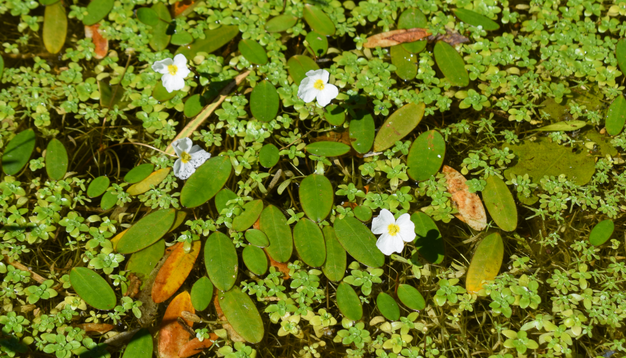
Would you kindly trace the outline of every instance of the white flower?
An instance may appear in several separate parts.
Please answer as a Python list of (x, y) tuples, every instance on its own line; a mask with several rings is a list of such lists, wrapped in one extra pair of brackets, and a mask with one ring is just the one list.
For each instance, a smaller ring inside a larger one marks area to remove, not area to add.
[(160, 61), (156, 61), (152, 66), (152, 69), (156, 72), (163, 74), (162, 78), (162, 82), (167, 91), (170, 92), (183, 89), (185, 85), (184, 79), (190, 72), (187, 66), (187, 60), (183, 54), (179, 54), (175, 56), (173, 60), (168, 58)]
[(306, 73), (307, 77), (302, 80), (299, 86), (298, 93), (298, 97), (307, 103), (311, 102), (315, 99), (317, 99), (318, 104), (324, 107), (330, 103), (338, 94), (338, 89), (335, 85), (327, 83), (330, 75), (329, 72), (323, 69), (319, 70), (311, 70)]
[(404, 246), (404, 242), (410, 242), (414, 240), (416, 236), (414, 223), (410, 219), (410, 215), (406, 213), (400, 216), (396, 222), (393, 214), (388, 209), (382, 209), (379, 216), (373, 219), (371, 231), (375, 234), (382, 234), (378, 239), (376, 245), (383, 254), (388, 256), (395, 252), (397, 253), (401, 253)]
[(173, 167), (175, 176), (183, 180), (185, 180), (191, 176), (199, 166), (200, 166), (211, 157), (211, 154), (202, 149), (197, 145), (193, 145), (191, 139), (187, 138), (182, 138), (172, 143), (172, 145), (179, 159), (177, 159)]

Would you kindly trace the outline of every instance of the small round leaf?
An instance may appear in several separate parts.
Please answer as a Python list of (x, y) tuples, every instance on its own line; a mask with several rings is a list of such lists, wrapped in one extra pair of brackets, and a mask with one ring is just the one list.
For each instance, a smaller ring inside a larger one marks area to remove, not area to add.
[(191, 294), (191, 300), (193, 305), (196, 310), (200, 311), (204, 311), (208, 307), (212, 300), (214, 287), (210, 280), (207, 276), (203, 276), (196, 281), (192, 287)]
[(255, 229), (250, 229), (246, 231), (245, 236), (246, 240), (251, 244), (260, 247), (265, 247), (269, 246), (269, 241), (267, 237), (261, 230)]
[(262, 147), (259, 153), (259, 162), (262, 166), (266, 168), (270, 168), (277, 164), (280, 158), (279, 150), (274, 144), (268, 143)]

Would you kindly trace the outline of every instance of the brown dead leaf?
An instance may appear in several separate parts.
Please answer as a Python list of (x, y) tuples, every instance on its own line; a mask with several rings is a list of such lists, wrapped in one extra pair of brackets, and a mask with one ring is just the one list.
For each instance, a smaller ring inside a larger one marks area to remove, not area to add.
[[(195, 314), (195, 310), (191, 302), (191, 297), (187, 291), (183, 291), (173, 299), (166, 310), (160, 325), (158, 339), (158, 356), (162, 358), (180, 358), (179, 352), (189, 341), (191, 334), (177, 321), (183, 311), (188, 311)], [(193, 327), (193, 322), (189, 321), (185, 321), (189, 327)]]
[(419, 28), (413, 28), (411, 29), (400, 29), (381, 33), (367, 38), (367, 42), (363, 45), (365, 48), (384, 47), (390, 47), (404, 43), (417, 41), (426, 38), (432, 34), (427, 29)]
[(74, 326), (80, 328), (83, 330), (88, 334), (103, 334), (115, 328), (115, 326), (110, 324), (87, 323), (86, 323), (82, 324), (77, 324)]
[(218, 318), (222, 322), (223, 328), (227, 331), (230, 338), (233, 342), (246, 342), (246, 340), (237, 333), (230, 324), (221, 309), (219, 302), (219, 298), (217, 294), (214, 297), (214, 304)]
[(253, 229), (261, 230), (260, 229), (260, 217), (253, 225)]
[(140, 278), (134, 273), (131, 272), (128, 276), (129, 283), (128, 286), (127, 290), (124, 296), (127, 296), (131, 298), (135, 298), (139, 293), (142, 282)]
[(270, 265), (277, 268), (279, 271), (283, 273), (283, 279), (285, 279), (285, 280), (290, 278), (289, 272), (288, 263), (280, 263), (276, 261), (269, 255), (265, 249), (264, 250), (265, 252), (270, 261)]
[(210, 338), (204, 339), (201, 343), (197, 337), (188, 342), (185, 346), (182, 347), (178, 354), (182, 358), (191, 356), (201, 352), (206, 349), (210, 348), (213, 344), (219, 337), (214, 333), (210, 333)]
[(96, 24), (89, 26), (85, 26), (85, 37), (91, 39), (95, 46), (95, 53), (94, 58), (98, 59), (102, 59), (108, 54), (109, 46), (108, 39), (104, 38), (101, 34), (99, 28), (100, 24)]
[(339, 142), (350, 146), (351, 142), (348, 131), (340, 132), (335, 131), (331, 131), (327, 133), (327, 135), (314, 138), (311, 139), (311, 142), (326, 141), (330, 141)]
[(174, 17), (185, 16), (191, 12), (198, 4), (199, 3), (194, 0), (182, 0), (173, 4), (172, 9), (173, 15)]
[(427, 37), (429, 41), (442, 41), (446, 42), (452, 46), (455, 46), (462, 43), (468, 43), (470, 39), (456, 32), (446, 29), (446, 34), (442, 35), (438, 34)]
[(484, 230), (486, 227), (487, 222), (486, 213), (482, 202), (478, 195), (470, 192), (464, 176), (454, 169), (444, 164), (442, 171), (445, 175), (449, 192), (452, 196), (451, 200), (455, 203), (460, 215), (455, 216), (460, 220), (466, 223), (472, 228), (479, 231)]
[(155, 279), (154, 285), (152, 287), (152, 300), (156, 303), (163, 302), (172, 296), (181, 286), (191, 271), (197, 258), (201, 248), (201, 241), (194, 241), (189, 252), (185, 252), (184, 247), (184, 243), (180, 242), (173, 246), (173, 250), (159, 271)]

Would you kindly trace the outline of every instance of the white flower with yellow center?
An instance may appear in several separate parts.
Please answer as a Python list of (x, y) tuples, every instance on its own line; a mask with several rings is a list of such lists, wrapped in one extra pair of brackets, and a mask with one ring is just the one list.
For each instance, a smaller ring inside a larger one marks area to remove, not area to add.
[(172, 143), (172, 145), (179, 159), (177, 159), (173, 167), (175, 176), (183, 180), (185, 180), (191, 176), (199, 166), (200, 166), (211, 157), (211, 154), (202, 149), (197, 145), (193, 145), (191, 139), (187, 138), (182, 138)]
[(177, 54), (173, 60), (168, 58), (160, 61), (156, 61), (152, 66), (152, 69), (156, 72), (163, 74), (162, 79), (163, 85), (169, 93), (174, 91), (183, 89), (185, 87), (185, 83), (184, 79), (190, 72), (187, 66), (187, 60), (185, 56), (181, 54)]
[(396, 221), (393, 214), (388, 209), (382, 209), (379, 216), (373, 219), (371, 231), (375, 234), (382, 234), (378, 239), (376, 245), (383, 254), (388, 256), (395, 252), (397, 253), (401, 253), (404, 246), (404, 242), (410, 242), (414, 240), (416, 236), (414, 223), (410, 220), (410, 215), (406, 213), (402, 215)]
[(298, 97), (308, 103), (316, 99), (320, 106), (324, 107), (330, 103), (339, 94), (338, 89), (335, 85), (327, 83), (330, 75), (329, 72), (323, 69), (318, 70), (311, 70), (306, 73), (307, 77), (302, 80), (299, 86), (298, 93)]

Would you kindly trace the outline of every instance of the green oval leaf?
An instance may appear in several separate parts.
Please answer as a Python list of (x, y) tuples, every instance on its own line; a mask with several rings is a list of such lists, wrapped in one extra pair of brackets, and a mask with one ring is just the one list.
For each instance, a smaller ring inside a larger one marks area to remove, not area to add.
[(532, 130), (533, 131), (539, 131), (543, 132), (552, 131), (574, 131), (582, 128), (586, 126), (588, 122), (577, 120), (573, 120), (571, 121), (563, 121), (552, 124)]
[(417, 289), (410, 285), (406, 284), (400, 284), (398, 287), (397, 294), (399, 299), (404, 305), (413, 310), (422, 310), (426, 307), (425, 301), (423, 297)]
[(21, 170), (29, 160), (35, 147), (36, 141), (36, 137), (35, 132), (31, 129), (27, 129), (22, 131), (10, 140), (6, 147), (2, 156), (2, 167), (5, 174), (10, 175), (14, 175), (21, 171)]
[(149, 330), (145, 328), (143, 328), (133, 335), (132, 339), (129, 342), (121, 358), (151, 358), (153, 351), (153, 341), (152, 336)]
[[(152, 49), (156, 51), (162, 51), (169, 45), (171, 37), (167, 32), (169, 25), (172, 20), (170, 13), (168, 9), (164, 3), (158, 2), (151, 7), (160, 19), (152, 28), (152, 37), (149, 44)], [(194, 57), (186, 57), (189, 59)]]
[(332, 208), (334, 200), (334, 194), (331, 182), (323, 175), (313, 174), (308, 176), (301, 182), (299, 190), (299, 195), (302, 208), (306, 215), (313, 221), (320, 222), (326, 218), (330, 212)]
[(212, 157), (196, 170), (186, 182), (181, 191), (181, 204), (188, 208), (193, 208), (202, 205), (213, 197), (225, 184), (231, 175), (232, 167), (229, 159), (224, 156)]
[(266, 31), (270, 33), (277, 32), (282, 32), (293, 27), (299, 19), (292, 15), (288, 14), (284, 14), (275, 17), (266, 22), (265, 27)]
[(341, 126), (345, 121), (346, 117), (345, 108), (335, 104), (329, 104), (325, 109), (324, 116), (328, 123), (335, 126)]
[(192, 287), (190, 295), (191, 295), (191, 301), (194, 308), (199, 311), (204, 311), (208, 307), (212, 300), (214, 287), (210, 280), (207, 276), (203, 276), (196, 281)]
[(221, 27), (211, 30), (205, 31), (204, 36), (205, 35), (204, 39), (197, 39), (194, 43), (180, 47), (177, 51), (177, 53), (182, 53), (188, 59), (192, 59), (199, 53), (204, 52), (202, 53), (210, 54), (228, 43), (239, 34), (239, 30), (238, 26), (232, 25), (222, 25)]
[(349, 136), (352, 146), (357, 153), (363, 154), (367, 153), (371, 149), (374, 142), (375, 134), (375, 125), (374, 120), (371, 114), (361, 112), (359, 115), (360, 119), (354, 119), (350, 121), (349, 128)]
[(395, 142), (400, 140), (410, 133), (419, 124), (423, 117), (425, 109), (425, 105), (422, 103), (418, 104), (410, 103), (397, 110), (390, 116), (380, 128), (374, 140), (374, 151), (376, 152), (383, 151), (393, 146)]
[(46, 164), (46, 170), (50, 178), (54, 180), (59, 180), (63, 178), (67, 171), (68, 165), (68, 155), (66, 150), (64, 146), (60, 141), (55, 138), (50, 141), (47, 147), (46, 152), (46, 156), (45, 160)]
[(288, 261), (292, 255), (293, 247), (292, 232), (287, 220), (281, 211), (277, 207), (270, 205), (263, 210), (260, 219), (260, 229), (266, 234), (270, 244), (266, 249), (271, 258), (278, 262), (283, 263)]
[(384, 292), (380, 292), (377, 297), (376, 301), (377, 307), (383, 316), (389, 320), (394, 321), (399, 320), (400, 316), (400, 308), (396, 301), (388, 294)]
[(268, 122), (274, 119), (278, 113), (280, 101), (278, 93), (275, 87), (269, 81), (260, 81), (253, 90), (250, 97), (250, 108), (253, 116), (263, 122)]
[(466, 289), (470, 294), (479, 292), (483, 287), (484, 281), (490, 281), (495, 279), (500, 269), (504, 254), (504, 247), (501, 235), (497, 232), (489, 235), (480, 242), (474, 254), (467, 273), (466, 285)]
[(96, 309), (105, 310), (110, 310), (114, 308), (116, 304), (116, 297), (114, 292), (110, 285), (99, 275), (95, 272), (85, 267), (74, 267), (70, 272), (70, 283), (78, 295), (88, 304)]
[(245, 236), (246, 240), (251, 244), (260, 247), (265, 247), (269, 246), (269, 240), (265, 234), (260, 230), (256, 229), (250, 229), (246, 231)]
[(334, 228), (331, 226), (325, 226), (323, 229), (323, 233), (325, 241), (326, 253), (326, 260), (322, 268), (325, 275), (329, 280), (336, 282), (340, 281), (344, 277), (347, 263), (347, 256), (346, 252), (337, 239)]
[(417, 56), (412, 53), (408, 51), (404, 48), (403, 44), (399, 44), (401, 45), (391, 46), (390, 50), (391, 60), (393, 65), (396, 66), (396, 74), (402, 79), (407, 81), (415, 79), (417, 75)]
[(268, 268), (268, 261), (267, 257), (265, 253), (262, 249), (255, 246), (250, 245), (245, 247), (242, 253), (242, 256), (244, 263), (248, 269), (250, 271), (256, 275), (260, 276), (266, 273)]
[(247, 341), (251, 343), (258, 343), (263, 339), (264, 333), (264, 328), (262, 319), (254, 303), (247, 294), (243, 293), (237, 286), (230, 291), (219, 293), (219, 300), (220, 306), (226, 318), (236, 332)]
[(294, 244), (299, 255), (303, 262), (312, 267), (319, 267), (323, 265), (326, 259), (326, 251), (324, 237), (318, 225), (312, 221), (302, 217), (298, 222), (294, 228), (293, 233)]
[(92, 0), (87, 7), (87, 15), (83, 19), (83, 24), (88, 26), (93, 25), (97, 23), (109, 14), (112, 9), (114, 4), (114, 0)]
[(473, 11), (464, 9), (456, 9), (452, 12), (462, 21), (468, 24), (476, 27), (481, 26), (484, 30), (488, 31), (492, 31), (496, 30), (500, 28), (499, 24), (485, 16)]
[(606, 129), (608, 134), (614, 136), (620, 134), (626, 122), (626, 100), (621, 93), (611, 104), (607, 112), (606, 121)]
[(110, 179), (106, 176), (101, 176), (94, 179), (90, 184), (87, 189), (87, 194), (90, 198), (94, 198), (99, 196), (103, 194), (108, 188), (110, 184)]
[(270, 168), (277, 164), (280, 158), (279, 149), (273, 144), (269, 143), (269, 144), (264, 145), (261, 149), (259, 153), (259, 162), (262, 166), (266, 168)]
[(171, 36), (171, 43), (174, 45), (180, 46), (185, 45), (192, 43), (194, 39), (192, 35), (189, 32), (185, 31), (181, 31), (177, 32)]
[(238, 45), (238, 48), (242, 55), (251, 63), (259, 65), (263, 65), (267, 63), (268, 59), (265, 49), (256, 41), (249, 39), (241, 40)]
[[(409, 8), (404, 11), (400, 16), (398, 20), (398, 29), (426, 28), (427, 24), (427, 20), (424, 14), (419, 9), (415, 8)], [(427, 44), (426, 38), (421, 40), (408, 43), (403, 43), (401, 46), (407, 51), (411, 53), (418, 53), (424, 50)]]
[(313, 30), (321, 35), (326, 36), (330, 36), (334, 35), (335, 31), (335, 26), (332, 20), (325, 14), (323, 10), (315, 6), (308, 4), (304, 6), (303, 15), (304, 19), (307, 23)]
[(126, 254), (136, 252), (145, 248), (156, 242), (168, 232), (174, 222), (176, 215), (176, 209), (163, 209), (151, 213), (143, 218), (133, 225), (119, 241), (116, 248), (119, 253)]
[(200, 113), (204, 107), (204, 98), (199, 94), (194, 94), (188, 98), (185, 102), (184, 109), (184, 115), (189, 118), (194, 117)]
[(243, 207), (243, 212), (238, 216), (233, 219), (232, 225), (232, 229), (238, 231), (244, 231), (255, 223), (259, 217), (263, 209), (263, 200), (255, 200), (245, 204)]
[(362, 318), (363, 312), (361, 302), (357, 294), (354, 290), (349, 284), (343, 282), (338, 285), (336, 295), (337, 305), (342, 314), (347, 318), (351, 320), (357, 321)]
[(328, 40), (325, 36), (311, 30), (306, 36), (305, 40), (308, 45), (308, 50), (311, 51), (313, 56), (320, 57), (325, 55), (328, 49)]
[(427, 214), (420, 212), (416, 212), (411, 215), (411, 221), (414, 223), (415, 227), (416, 238), (414, 242), (416, 248), (423, 257), (428, 261), (434, 264), (439, 264), (443, 261), (445, 253), (445, 248), (442, 236), (436, 224)]
[(463, 59), (457, 51), (452, 46), (447, 43), (439, 40), (434, 47), (434, 54), (435, 60), (439, 68), (444, 75), (450, 82), (452, 85), (457, 86), (464, 87), (469, 84), (469, 76), (465, 68), (465, 64)]
[(103, 196), (102, 196), (100, 205), (103, 210), (108, 210), (111, 208), (116, 205), (117, 200), (117, 196), (115, 195), (110, 191), (106, 191)]
[(221, 232), (215, 232), (208, 237), (205, 244), (204, 251), (204, 257), (206, 269), (209, 277), (215, 286), (222, 291), (227, 291), (231, 289), (236, 281), (238, 270), (238, 257), (234, 246), (230, 238)]
[(372, 217), (372, 211), (369, 207), (361, 205), (358, 206), (353, 209), (356, 218), (363, 222), (368, 222)]
[(614, 231), (614, 223), (611, 219), (607, 219), (595, 225), (590, 234), (589, 239), (591, 244), (595, 246), (599, 246), (605, 243), (612, 235)]
[(141, 181), (145, 179), (152, 173), (154, 169), (154, 165), (149, 163), (145, 163), (138, 166), (132, 169), (124, 176), (124, 180), (128, 183), (133, 184)]
[(385, 261), (385, 257), (381, 251), (376, 247), (376, 239), (369, 228), (356, 219), (351, 217), (345, 217), (336, 220), (334, 226), (336, 235), (338, 240), (346, 251), (358, 261), (367, 266), (374, 267), (381, 267)]
[(3, 73), (4, 67), (4, 63), (3, 56), (0, 55), (0, 79)]
[(287, 63), (289, 75), (290, 75), (296, 85), (299, 85), (302, 80), (306, 77), (306, 72), (313, 70), (318, 70), (319, 66), (309, 57), (302, 55), (295, 55), (289, 59)]
[(215, 202), (216, 208), (218, 213), (221, 213), (223, 209), (225, 209), (228, 202), (229, 201), (237, 198), (238, 196), (228, 188), (224, 188), (217, 193), (215, 197)]
[(182, 91), (178, 90), (177, 90), (170, 92), (165, 88), (162, 82), (163, 81), (158, 81), (155, 86), (152, 95), (157, 101), (161, 102), (165, 102), (171, 99)]
[(141, 280), (144, 281), (143, 286), (145, 285), (145, 280), (147, 280), (152, 272), (152, 271), (163, 257), (165, 253), (165, 241), (161, 239), (153, 244), (143, 249), (132, 254), (129, 259), (126, 265), (126, 271), (132, 272), (138, 275)]
[(310, 144), (306, 146), (305, 150), (310, 153), (315, 155), (329, 157), (335, 157), (344, 155), (348, 153), (351, 148), (347, 145), (339, 142), (329, 141), (318, 141)]
[(615, 50), (615, 53), (619, 68), (620, 68), (620, 72), (625, 73), (626, 73), (626, 39), (620, 39), (617, 43)]
[(43, 35), (43, 39), (44, 45), (47, 51), (53, 54), (58, 53), (64, 45), (67, 33), (67, 18), (64, 6), (61, 1), (60, 1), (52, 5), (46, 6), (44, 14)]
[(514, 198), (504, 181), (495, 175), (492, 175), (486, 179), (486, 184), (482, 194), (484, 203), (490, 215), (497, 225), (503, 230), (508, 232), (516, 230), (517, 224), (517, 209)]
[(420, 181), (426, 180), (437, 173), (442, 166), (445, 154), (446, 145), (443, 137), (436, 129), (422, 133), (413, 143), (407, 157), (407, 173), (413, 180)]
[(158, 14), (151, 8), (145, 7), (141, 7), (136, 10), (136, 15), (139, 21), (149, 26), (153, 26), (157, 25), (160, 20)]

